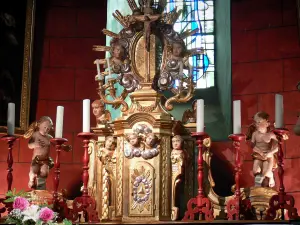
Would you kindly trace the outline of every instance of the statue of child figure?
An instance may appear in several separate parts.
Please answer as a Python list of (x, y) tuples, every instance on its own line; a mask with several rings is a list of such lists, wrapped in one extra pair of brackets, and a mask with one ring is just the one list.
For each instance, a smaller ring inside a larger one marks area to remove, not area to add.
[(175, 163), (180, 162), (180, 166), (184, 166), (183, 165), (185, 162), (185, 157), (186, 159), (185, 152), (183, 149), (183, 138), (179, 135), (175, 135), (172, 139), (172, 148), (173, 148), (171, 152), (171, 162), (175, 164)]
[(253, 152), (252, 156), (254, 161), (253, 166), (253, 171), (255, 178), (255, 186), (271, 187), (275, 187), (275, 183), (273, 171), (277, 166), (276, 154), (278, 151), (278, 141), (275, 134), (270, 130), (269, 114), (262, 112), (257, 112), (254, 117), (254, 123), (249, 127), (247, 135), (247, 140), (251, 140), (251, 147), (253, 148)]
[[(35, 188), (41, 190), (45, 190), (46, 188), (45, 181), (47, 177), (49, 173), (49, 169), (51, 169), (54, 165), (53, 159), (49, 157), (50, 151), (50, 139), (53, 137), (49, 133), (53, 127), (53, 123), (50, 117), (46, 116), (42, 116), (39, 120), (34, 122), (29, 126), (28, 131), (24, 134), (24, 138), (28, 139), (29, 137), (28, 148), (33, 149), (33, 153), (32, 160), (29, 175), (29, 179), (28, 188)], [(66, 151), (70, 151), (72, 146), (66, 145), (62, 145), (62, 149)], [(41, 177), (44, 181), (39, 184), (36, 180)]]
[(98, 151), (98, 156), (103, 163), (106, 164), (110, 162), (116, 162), (116, 158), (115, 149), (117, 147), (117, 143), (115, 138), (112, 136), (107, 136), (105, 139), (105, 144), (104, 148), (100, 149), (99, 153)]

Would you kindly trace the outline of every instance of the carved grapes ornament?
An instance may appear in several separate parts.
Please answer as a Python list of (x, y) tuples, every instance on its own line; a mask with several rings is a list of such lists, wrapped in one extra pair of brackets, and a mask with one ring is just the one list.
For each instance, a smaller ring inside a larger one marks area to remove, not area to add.
[(151, 184), (149, 180), (145, 177), (141, 175), (141, 176), (136, 177), (136, 178), (133, 185), (133, 199), (138, 203), (143, 203), (149, 200), (149, 198), (151, 190), (152, 185)]
[(142, 213), (145, 209), (149, 211), (152, 200), (151, 194), (152, 184), (153, 181), (152, 178), (150, 171), (143, 166), (142, 165), (139, 169), (137, 168), (133, 169), (131, 176), (131, 181), (132, 187), (131, 185), (132, 190), (132, 194), (133, 200), (131, 205), (131, 209), (138, 209)]

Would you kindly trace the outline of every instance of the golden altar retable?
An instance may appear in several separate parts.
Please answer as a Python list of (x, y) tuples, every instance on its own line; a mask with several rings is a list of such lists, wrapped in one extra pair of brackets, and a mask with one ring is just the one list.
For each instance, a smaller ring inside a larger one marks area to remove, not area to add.
[[(179, 219), (179, 210), (177, 196), (181, 194), (184, 207), (194, 193), (194, 155), (195, 143), (189, 134), (196, 126), (186, 127), (174, 119), (168, 111), (173, 110), (173, 104), (187, 102), (193, 97), (194, 87), (192, 67), (189, 63), (189, 57), (196, 54), (203, 54), (203, 49), (195, 49), (187, 50), (183, 40), (187, 37), (192, 35), (198, 30), (189, 30), (180, 34), (173, 30), (173, 26), (182, 11), (175, 9), (168, 13), (162, 12), (165, 6), (161, 0), (157, 6), (150, 0), (139, 1), (139, 5), (133, 0), (127, 0), (132, 11), (132, 15), (123, 16), (117, 9), (112, 16), (124, 27), (118, 34), (104, 28), (103, 33), (112, 38), (109, 46), (94, 45), (94, 51), (110, 51), (111, 58), (96, 60), (95, 64), (102, 65), (108, 70), (97, 74), (95, 79), (98, 84), (98, 94), (100, 98), (100, 104), (112, 105), (114, 109), (121, 107), (122, 115), (113, 121), (109, 121), (105, 118), (98, 115), (97, 124), (93, 131), (98, 137), (98, 141), (90, 141), (89, 185), (89, 194), (96, 198), (98, 215), (101, 221), (116, 220), (141, 222)], [(227, 200), (231, 197), (223, 198), (216, 195), (213, 190), (214, 183), (210, 173), (210, 140), (207, 141), (204, 157), (206, 164), (206, 193), (213, 203), (215, 216), (224, 210)], [(272, 190), (264, 194), (265, 189), (253, 195), (258, 197), (257, 207), (267, 208), (267, 199), (273, 194)], [(172, 152), (171, 139), (176, 135), (180, 135), (184, 141), (184, 149)], [(174, 95), (167, 99), (163, 97), (162, 92), (168, 90)], [(129, 96), (131, 100), (130, 106), (126, 100)], [(123, 91), (117, 96), (117, 89)], [(179, 185), (183, 185), (184, 189), (178, 189)]]

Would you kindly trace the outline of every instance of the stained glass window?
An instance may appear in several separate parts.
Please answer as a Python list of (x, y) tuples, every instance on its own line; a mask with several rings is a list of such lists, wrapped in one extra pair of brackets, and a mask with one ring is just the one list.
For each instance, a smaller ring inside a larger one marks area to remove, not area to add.
[(190, 64), (193, 65), (194, 69), (193, 73), (197, 88), (206, 88), (214, 86), (215, 63), (214, 50), (215, 29), (214, 16), (214, 0), (167, 0), (168, 3), (166, 7), (166, 12), (172, 11), (176, 6), (178, 10), (182, 9), (181, 15), (177, 21), (174, 25), (174, 30), (180, 33), (189, 29), (193, 30), (198, 28), (198, 32), (191, 36), (185, 39), (185, 41), (188, 49), (204, 47), (206, 54), (202, 55), (197, 55), (189, 58)]

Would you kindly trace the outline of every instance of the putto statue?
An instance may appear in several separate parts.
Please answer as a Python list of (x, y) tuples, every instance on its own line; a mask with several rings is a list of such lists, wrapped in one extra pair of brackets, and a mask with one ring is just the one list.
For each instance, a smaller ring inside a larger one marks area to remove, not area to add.
[[(99, 59), (95, 60), (94, 64), (95, 63), (103, 64), (104, 68), (110, 69), (112, 73), (118, 74), (122, 73), (126, 73), (130, 71), (130, 61), (127, 56), (128, 54), (125, 47), (121, 44), (123, 43), (117, 40), (113, 40), (111, 43), (111, 45), (110, 52), (111, 56), (108, 60), (106, 59)], [(107, 73), (104, 74), (107, 75)]]
[(183, 145), (184, 141), (182, 137), (179, 135), (177, 135), (172, 138), (172, 149), (171, 153), (172, 173), (172, 210), (171, 219), (173, 220), (177, 220), (179, 215), (179, 207), (180, 203), (176, 197), (180, 195), (180, 185), (182, 189), (182, 186), (184, 181), (184, 177), (186, 162), (187, 160), (186, 153), (183, 149)]
[(269, 116), (266, 112), (259, 112), (254, 115), (254, 122), (249, 128), (247, 135), (247, 140), (251, 140), (251, 147), (253, 148), (253, 152), (252, 156), (254, 161), (253, 164), (253, 171), (255, 178), (255, 186), (275, 187), (275, 183), (273, 171), (277, 166), (276, 159), (276, 154), (278, 151), (278, 142), (275, 134), (271, 131), (270, 127)]
[[(29, 175), (29, 180), (28, 187), (36, 189), (45, 190), (46, 188), (45, 183), (49, 173), (49, 169), (50, 169), (54, 166), (54, 162), (50, 156), (50, 144), (51, 146), (50, 140), (52, 137), (49, 133), (53, 127), (53, 123), (50, 117), (44, 116), (37, 121), (33, 123), (29, 126), (28, 131), (24, 134), (24, 138), (29, 139), (28, 148), (33, 149), (33, 153), (32, 160)], [(70, 151), (72, 146), (66, 145), (62, 145), (62, 149), (66, 151)]]
[(112, 136), (107, 136), (105, 139), (105, 144), (104, 148), (100, 149), (99, 153), (98, 151), (98, 156), (99, 158), (102, 162), (105, 165), (111, 162), (115, 163), (116, 161), (115, 151), (116, 145), (117, 144), (115, 138)]
[(182, 117), (182, 121), (184, 124), (191, 123), (196, 123), (197, 115), (196, 116), (197, 108), (197, 100), (194, 100), (192, 104), (192, 109), (187, 109), (184, 113)]

